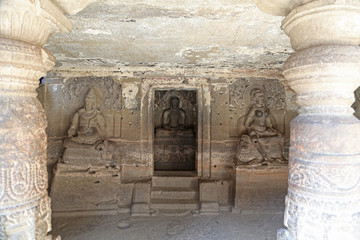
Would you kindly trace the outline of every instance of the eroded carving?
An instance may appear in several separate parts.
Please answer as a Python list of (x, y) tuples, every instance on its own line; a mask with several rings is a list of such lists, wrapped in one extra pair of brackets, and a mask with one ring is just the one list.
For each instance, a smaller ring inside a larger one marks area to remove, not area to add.
[(77, 101), (84, 97), (84, 93), (89, 86), (90, 85), (96, 86), (104, 91), (104, 99), (99, 107), (103, 110), (108, 110), (121, 111), (122, 104), (121, 103), (122, 89), (121, 85), (113, 80), (112, 78), (108, 77), (99, 78), (93, 77), (83, 77), (79, 78), (73, 78), (66, 81), (63, 91), (64, 97), (67, 100), (72, 102)]
[(67, 143), (67, 146), (74, 145), (78, 145), (71, 142), (82, 144), (91, 145), (95, 145), (100, 142), (102, 142), (105, 138), (106, 123), (103, 115), (98, 108), (98, 102), (101, 102), (101, 94), (99, 89), (92, 87), (87, 94), (85, 98), (85, 103), (84, 107), (78, 110), (74, 115), (72, 119), (71, 125), (68, 131), (68, 135), (70, 138), (70, 142)]
[[(37, 99), (29, 97), (1, 96), (0, 103), (2, 107), (0, 111), (0, 171), (0, 187), (0, 205), (3, 207), (2, 212), (10, 212), (14, 211), (16, 207), (30, 205), (34, 206), (39, 198), (46, 193), (47, 183), (46, 158), (46, 136), (45, 132), (46, 122), (41, 106)], [(26, 122), (26, 127), (23, 126)]]
[(245, 90), (249, 87), (250, 83), (250, 80), (245, 78), (240, 78), (242, 79), (238, 79), (233, 83), (229, 85), (229, 91), (230, 89), (229, 98), (230, 106), (234, 108), (245, 108), (246, 106), (246, 104), (244, 100), (244, 96)]
[(281, 132), (275, 128), (276, 124), (275, 119), (272, 115), (270, 110), (265, 101), (264, 89), (257, 87), (251, 89), (250, 94), (250, 99), (251, 103), (249, 108), (245, 115), (241, 116), (238, 121), (238, 133), (240, 137), (235, 158), (236, 160), (236, 164), (260, 164), (281, 163), (285, 162), (283, 145), (284, 147), (284, 138)]
[(82, 165), (87, 163), (94, 164), (99, 164), (103, 165), (104, 161), (110, 161), (106, 164), (116, 165), (116, 156), (114, 156), (116, 149), (115, 144), (107, 139), (106, 132), (106, 122), (101, 110), (103, 95), (102, 91), (96, 86), (91, 86), (87, 92), (84, 106), (75, 113), (72, 119), (70, 127), (68, 131), (68, 138), (64, 143), (64, 147), (66, 147), (63, 158), (63, 162)]
[(318, 191), (324, 193), (328, 192), (331, 193), (343, 194), (344, 192), (353, 191), (360, 191), (360, 177), (356, 174), (360, 169), (360, 165), (345, 165), (341, 168), (338, 168), (337, 165), (333, 165), (321, 163), (315, 164), (314, 163), (310, 164), (306, 162), (294, 161), (292, 165), (289, 168), (289, 185), (290, 185), (308, 192), (314, 192)]
[(192, 126), (188, 127), (187, 125), (186, 127), (186, 112), (181, 108), (179, 108), (179, 105), (180, 101), (178, 97), (175, 96), (171, 98), (170, 103), (170, 108), (166, 109), (162, 114), (161, 120), (162, 124), (161, 128), (156, 129), (156, 135), (159, 136), (170, 136), (168, 135), (177, 136), (175, 135), (183, 136), (187, 135), (189, 136), (193, 136), (194, 134)]
[(36, 233), (37, 239), (54, 239), (49, 235), (46, 234), (51, 231), (51, 206), (50, 199), (47, 195), (42, 197), (37, 208), (36, 215)]
[(35, 239), (36, 233), (36, 208), (34, 207), (22, 211), (6, 215), (0, 215), (0, 239)]
[(264, 97), (268, 108), (275, 110), (285, 110), (285, 90), (283, 85), (276, 79), (257, 79), (241, 78), (236, 80), (229, 85), (230, 94), (229, 95), (230, 108), (235, 109), (246, 109), (250, 100), (248, 92), (249, 88), (253, 85), (251, 82), (262, 82), (259, 84), (259, 88), (264, 89), (265, 93)]

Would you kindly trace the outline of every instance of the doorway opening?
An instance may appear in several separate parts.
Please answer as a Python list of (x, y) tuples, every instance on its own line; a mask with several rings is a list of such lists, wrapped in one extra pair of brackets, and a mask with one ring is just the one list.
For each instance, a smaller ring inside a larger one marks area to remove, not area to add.
[(195, 90), (155, 90), (155, 93), (153, 117), (155, 125), (154, 128), (154, 171), (196, 171), (196, 147), (197, 111), (197, 98)]

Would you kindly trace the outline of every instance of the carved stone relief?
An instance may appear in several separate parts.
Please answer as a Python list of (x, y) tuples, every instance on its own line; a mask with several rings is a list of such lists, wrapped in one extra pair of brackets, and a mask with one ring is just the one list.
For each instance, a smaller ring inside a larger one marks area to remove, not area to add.
[(20, 212), (18, 212), (6, 215), (0, 215), (0, 239), (35, 239), (36, 233), (36, 209), (37, 208), (33, 207)]
[(112, 165), (116, 165), (117, 160), (114, 159), (120, 156), (115, 156), (115, 144), (110, 141), (109, 140), (106, 134), (106, 124), (104, 116), (102, 113), (103, 99), (102, 89), (92, 85), (87, 91), (85, 98), (85, 103), (83, 107), (76, 111), (72, 119), (70, 127), (68, 131), (68, 138), (64, 143), (65, 150), (63, 158), (63, 162), (78, 165), (84, 165), (88, 164), (93, 165), (104, 165), (108, 164)]
[[(282, 133), (278, 129), (277, 119), (283, 120), (281, 115), (285, 108), (285, 91), (283, 86), (278, 80), (268, 79), (261, 80), (259, 79), (238, 79), (230, 85), (230, 111), (233, 111), (232, 119), (237, 112), (238, 114), (237, 122), (231, 122), (236, 128), (236, 134), (239, 138), (235, 159), (235, 164), (267, 164), (282, 163), (286, 162), (284, 155), (284, 138)], [(274, 110), (278, 116), (274, 118)]]
[(106, 133), (108, 137), (115, 138), (119, 138), (121, 135), (121, 119), (122, 97), (122, 85), (113, 80), (111, 77), (81, 77), (77, 78), (71, 78), (66, 81), (63, 88), (64, 105), (68, 107), (67, 108), (64, 115), (65, 119), (69, 119), (69, 124), (72, 119), (74, 112), (81, 108), (85, 103), (85, 96), (87, 93), (89, 88), (101, 89), (98, 94), (100, 100), (98, 108), (101, 109), (103, 115), (106, 121), (107, 125)]
[[(7, 179), (7, 183), (0, 184), (0, 205), (4, 207), (11, 207), (19, 205), (23, 203), (30, 204), (38, 199), (40, 195), (46, 194), (47, 185), (46, 154), (46, 136), (45, 131), (46, 123), (44, 113), (41, 109), (41, 104), (34, 98), (4, 96), (0, 98), (1, 111), (0, 114), (0, 165), (1, 169), (0, 174), (0, 181)], [(23, 126), (25, 122), (27, 127)]]
[(229, 84), (230, 93), (229, 95), (230, 109), (244, 109), (248, 107), (249, 99), (250, 96), (248, 95), (249, 87), (252, 88), (252, 86), (256, 85), (263, 89), (265, 94), (265, 100), (269, 109), (278, 110), (285, 110), (285, 90), (283, 85), (276, 79), (268, 79), (246, 78), (239, 78)]
[[(74, 110), (71, 119), (67, 138), (64, 142), (65, 150), (61, 162), (58, 162), (54, 178), (51, 192), (53, 212), (86, 211), (94, 211), (98, 210), (111, 211), (116, 211), (118, 198), (116, 196), (120, 188), (121, 162), (121, 157), (120, 148), (113, 136), (108, 134), (109, 123), (107, 117), (104, 107), (105, 91), (96, 85), (90, 85), (85, 88), (83, 93), (79, 94), (84, 98), (78, 101), (85, 103), (78, 109)], [(72, 199), (74, 195), (79, 197), (72, 201), (67, 200)], [(67, 186), (65, 191), (62, 186)], [(110, 123), (115, 123), (115, 119)]]
[(161, 126), (161, 113), (165, 110), (171, 108), (170, 104), (171, 98), (175, 97), (179, 98), (179, 108), (184, 109), (186, 112), (187, 117), (186, 120), (186, 125), (192, 126), (196, 124), (196, 111), (197, 107), (196, 100), (196, 91), (182, 91), (168, 90), (161, 91), (163, 90), (155, 91), (154, 109), (156, 113), (155, 114), (156, 119), (155, 124), (156, 124), (155, 128)]
[(39, 203), (36, 214), (36, 231), (37, 239), (48, 239), (55, 239), (45, 235), (49, 232), (52, 230), (51, 225), (51, 204), (50, 199), (47, 195), (42, 197)]
[(196, 126), (196, 91), (189, 91), (160, 90), (155, 91), (154, 110), (154, 118), (155, 122), (154, 131), (155, 136), (154, 147), (154, 164), (155, 170), (195, 170), (195, 162), (196, 136), (195, 132)]
[(64, 99), (73, 102), (77, 102), (84, 98), (84, 95), (89, 86), (94, 85), (98, 87), (104, 91), (103, 96), (104, 94), (104, 99), (101, 107), (104, 111), (108, 110), (115, 111), (121, 111), (122, 104), (121, 99), (122, 93), (122, 89), (121, 84), (117, 83), (110, 77), (80, 77), (78, 78), (74, 78), (68, 79), (65, 83), (63, 90)]

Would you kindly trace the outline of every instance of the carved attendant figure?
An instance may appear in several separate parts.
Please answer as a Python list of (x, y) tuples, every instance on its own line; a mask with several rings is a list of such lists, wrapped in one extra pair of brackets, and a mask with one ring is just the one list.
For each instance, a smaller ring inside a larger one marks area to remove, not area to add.
[(251, 93), (251, 99), (254, 105), (250, 109), (246, 117), (244, 125), (248, 130), (248, 133), (250, 136), (265, 137), (281, 135), (278, 131), (273, 128), (272, 117), (270, 111), (266, 105), (264, 100), (264, 96), (263, 92), (259, 89), (253, 89)]
[(71, 137), (71, 141), (82, 144), (93, 145), (97, 144), (105, 139), (105, 130), (106, 126), (104, 117), (101, 113), (96, 107), (97, 97), (96, 93), (94, 89), (90, 89), (85, 99), (85, 103), (84, 107), (78, 110), (73, 117), (71, 125), (68, 131), (68, 136)]
[(274, 162), (281, 163), (285, 161), (283, 154), (283, 147), (284, 139), (281, 133), (274, 128), (275, 121), (271, 114), (270, 110), (266, 105), (263, 91), (258, 88), (254, 88), (250, 93), (250, 99), (252, 103), (246, 115), (242, 116), (239, 120), (239, 132), (240, 138), (237, 149), (236, 157), (236, 164), (249, 164), (270, 163)]

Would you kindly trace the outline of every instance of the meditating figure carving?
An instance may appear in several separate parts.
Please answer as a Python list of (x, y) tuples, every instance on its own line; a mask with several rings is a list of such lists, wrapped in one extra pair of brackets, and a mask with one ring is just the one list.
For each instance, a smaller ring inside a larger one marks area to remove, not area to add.
[(68, 139), (64, 141), (64, 146), (66, 149), (63, 156), (63, 162), (79, 165), (96, 165), (115, 166), (120, 160), (117, 151), (115, 143), (107, 139), (106, 134), (106, 124), (105, 119), (98, 106), (101, 101), (101, 90), (95, 87), (91, 87), (85, 97), (85, 105), (75, 113), (72, 119), (70, 127), (68, 131)]
[(165, 110), (164, 111), (162, 115), (162, 128), (158, 128), (156, 131), (156, 135), (159, 136), (161, 135), (166, 136), (170, 135), (187, 136), (191, 136), (195, 133), (193, 133), (193, 129), (187, 129), (185, 128), (186, 120), (186, 113), (183, 109), (179, 108), (179, 105), (180, 101), (178, 97), (175, 96), (170, 99), (170, 108), (169, 108)]
[(95, 145), (105, 140), (105, 135), (106, 126), (105, 119), (101, 112), (97, 108), (97, 96), (95, 90), (91, 88), (85, 98), (85, 103), (84, 107), (78, 110), (75, 114), (72, 119), (71, 125), (68, 131), (68, 136), (70, 137), (70, 141), (80, 144)]
[(279, 131), (274, 128), (275, 124), (275, 120), (266, 104), (264, 94), (262, 90), (258, 88), (254, 88), (250, 93), (251, 105), (247, 113), (239, 119), (238, 126), (240, 139), (238, 145), (236, 155), (236, 164), (258, 164), (281, 163), (285, 162), (283, 151), (284, 138), (280, 131)]

